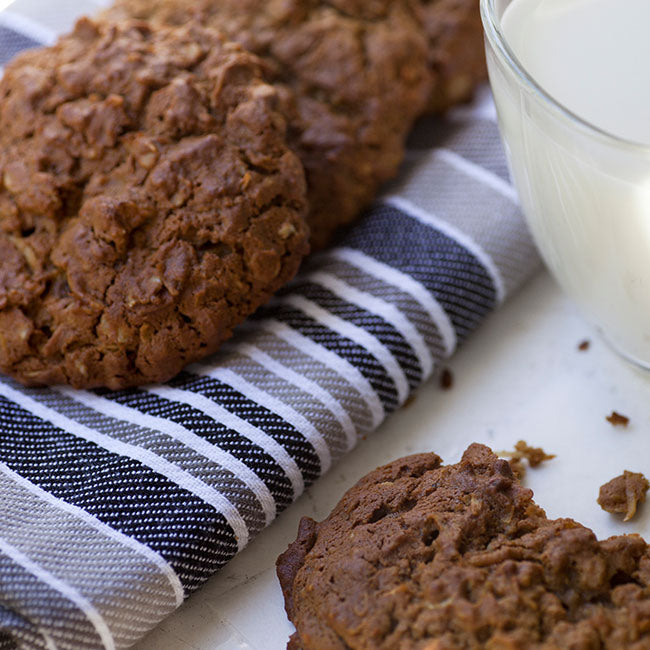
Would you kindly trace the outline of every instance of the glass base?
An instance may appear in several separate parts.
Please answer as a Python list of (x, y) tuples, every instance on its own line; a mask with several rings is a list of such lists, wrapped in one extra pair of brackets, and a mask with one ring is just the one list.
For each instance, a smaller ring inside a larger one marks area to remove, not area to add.
[(601, 338), (611, 350), (631, 365), (644, 372), (650, 372), (650, 360), (643, 360), (632, 355), (627, 352), (607, 336), (601, 328), (595, 327), (596, 330)]

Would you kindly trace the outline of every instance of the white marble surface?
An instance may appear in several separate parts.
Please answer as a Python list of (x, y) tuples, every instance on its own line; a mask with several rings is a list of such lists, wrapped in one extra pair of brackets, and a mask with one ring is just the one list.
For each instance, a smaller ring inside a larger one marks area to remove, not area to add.
[[(626, 525), (600, 509), (596, 503), (599, 486), (625, 469), (650, 473), (650, 376), (635, 369), (613, 353), (543, 271), (491, 318), (449, 363), (455, 378), (453, 390), (441, 391), (434, 380), (421, 388), (414, 403), (396, 414), (308, 491), (269, 528), (182, 607), (135, 647), (139, 650), (202, 650), (231, 649), (282, 650), (292, 630), (284, 614), (280, 590), (274, 575), (274, 560), (295, 536), (299, 519), (304, 514), (322, 520), (348, 487), (372, 468), (406, 454), (432, 449), (448, 462), (456, 462), (469, 442), (480, 441), (498, 450), (509, 449), (521, 438), (558, 455), (556, 459), (527, 474), (526, 484), (534, 490), (537, 502), (553, 517), (570, 516), (593, 528), (600, 537), (629, 532), (650, 535), (650, 504)], [(613, 409), (630, 417), (629, 428), (614, 428), (604, 419)], [(576, 346), (586, 337), (592, 341), (589, 350), (581, 353)]]

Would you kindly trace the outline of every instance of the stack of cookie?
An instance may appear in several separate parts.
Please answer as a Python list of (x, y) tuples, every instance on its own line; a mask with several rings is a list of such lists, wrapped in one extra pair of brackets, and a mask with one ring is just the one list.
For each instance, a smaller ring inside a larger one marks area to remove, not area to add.
[(417, 116), (466, 99), (484, 73), (478, 0), (201, 0), (190, 4), (181, 0), (121, 0), (97, 20), (83, 19), (53, 47), (23, 54), (7, 67), (0, 86), (0, 370), (25, 383), (120, 388), (169, 379), (189, 363), (213, 353), (233, 329), (293, 276), (307, 250), (327, 246), (339, 227), (352, 221), (373, 198), (380, 184), (396, 174), (407, 134)]

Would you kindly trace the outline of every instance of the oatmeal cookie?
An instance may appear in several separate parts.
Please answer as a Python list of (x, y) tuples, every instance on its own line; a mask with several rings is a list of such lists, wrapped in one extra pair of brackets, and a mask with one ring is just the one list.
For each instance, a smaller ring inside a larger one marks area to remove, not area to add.
[(305, 165), (311, 210), (308, 219), (312, 231), (311, 240), (316, 249), (329, 243), (337, 228), (352, 221), (375, 196), (380, 184), (394, 176), (404, 154), (404, 141), (415, 119), (428, 109), (442, 109), (469, 97), (477, 82), (485, 76), (482, 32), (477, 0), (197, 0), (190, 5), (186, 0), (119, 0), (107, 15), (114, 20), (128, 15), (164, 23), (183, 24), (192, 6), (206, 24), (214, 24), (267, 62), (270, 80), (281, 90), (292, 135), (291, 144)]
[(186, 364), (212, 353), (239, 323), (293, 276), (307, 249), (305, 182), (301, 163), (286, 145), (286, 123), (278, 108), (277, 90), (263, 82), (259, 60), (214, 30), (195, 24), (153, 29), (143, 22), (127, 21), (115, 25), (83, 19), (53, 47), (26, 52), (6, 67), (0, 88), (0, 370), (29, 385), (67, 383), (77, 387), (105, 386), (113, 389), (169, 379)]
[(618, 536), (599, 542), (592, 531), (570, 519), (549, 520), (513, 475), (507, 461), (497, 458), (486, 446), (471, 445), (459, 464), (446, 466), (433, 453), (406, 457), (373, 471), (347, 492), (330, 516), (320, 524), (304, 517), (296, 540), (278, 560), (278, 573), (285, 597), (287, 611), (297, 630), (288, 646), (294, 650), (393, 649), (407, 650), (508, 649), (546, 650), (602, 648), (606, 650), (644, 650), (650, 647), (650, 549), (639, 536)]
[(414, 10), (427, 35), (429, 68), (433, 76), (433, 83), (427, 109), (433, 112), (440, 112), (469, 99), (478, 83), (487, 78), (487, 74), (483, 41), (483, 31), (478, 0), (413, 0)]

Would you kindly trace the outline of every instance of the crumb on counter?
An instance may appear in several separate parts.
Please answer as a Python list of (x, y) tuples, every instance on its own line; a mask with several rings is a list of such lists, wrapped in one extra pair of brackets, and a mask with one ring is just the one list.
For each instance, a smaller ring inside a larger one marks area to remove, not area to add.
[(590, 347), (591, 343), (589, 339), (585, 339), (578, 344), (578, 350), (581, 351), (587, 351)]
[(453, 388), (454, 382), (454, 377), (452, 371), (448, 368), (444, 368), (440, 376), (440, 388), (444, 390), (449, 390)]
[(403, 410), (404, 409), (408, 408), (416, 401), (417, 397), (417, 393), (413, 391), (406, 399), (402, 405)]
[(525, 477), (526, 471), (526, 467), (521, 457), (513, 457), (509, 459), (509, 464), (512, 471), (516, 478), (521, 481)]
[(627, 427), (629, 423), (630, 419), (626, 416), (619, 413), (613, 410), (610, 415), (605, 418), (613, 426), (618, 426)]
[(623, 474), (611, 480), (600, 487), (599, 494), (597, 501), (602, 509), (613, 514), (625, 514), (623, 521), (629, 521), (636, 513), (638, 504), (646, 501), (646, 493), (650, 487), (650, 484), (642, 473), (636, 473), (625, 470)]
[(556, 454), (547, 454), (542, 447), (533, 447), (521, 439), (515, 445), (515, 451), (500, 451), (498, 455), (508, 458), (512, 470), (516, 477), (521, 480), (525, 475), (526, 471), (526, 465), (523, 461), (528, 461), (528, 465), (532, 468), (538, 467), (542, 462), (555, 458)]

